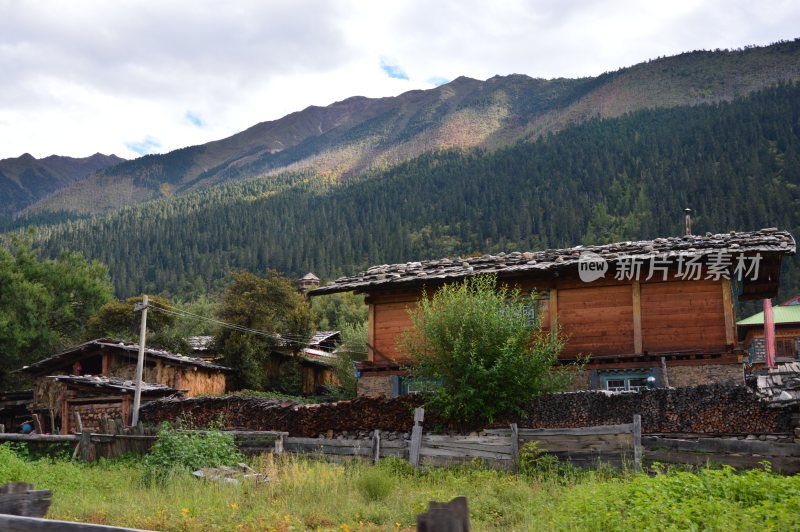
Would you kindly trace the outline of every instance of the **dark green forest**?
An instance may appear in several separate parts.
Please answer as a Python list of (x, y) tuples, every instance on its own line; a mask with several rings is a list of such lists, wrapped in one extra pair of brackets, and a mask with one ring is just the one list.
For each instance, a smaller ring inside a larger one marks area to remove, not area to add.
[[(798, 234), (800, 189), (800, 85), (784, 84), (726, 103), (642, 111), (614, 119), (594, 119), (533, 142), (520, 143), (497, 151), (449, 151), (430, 153), (384, 172), (375, 172), (340, 183), (331, 183), (312, 175), (290, 174), (215, 187), (201, 192), (121, 209), (109, 214), (38, 227), (35, 237), (46, 255), (55, 256), (65, 247), (107, 264), (118, 296), (124, 297), (145, 292), (189, 296), (219, 287), (230, 270), (263, 271), (270, 267), (294, 277), (311, 270), (324, 279), (352, 273), (369, 265), (476, 253), (536, 249), (679, 234), (682, 229), (682, 209), (688, 206), (696, 211), (695, 232), (739, 230), (776, 226)], [(786, 264), (781, 296), (800, 291), (800, 262)]]

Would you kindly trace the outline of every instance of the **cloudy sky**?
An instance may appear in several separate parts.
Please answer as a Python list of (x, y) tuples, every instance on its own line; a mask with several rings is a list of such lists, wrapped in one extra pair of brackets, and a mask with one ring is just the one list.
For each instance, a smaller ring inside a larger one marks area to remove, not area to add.
[(542, 78), (592, 76), (652, 58), (698, 49), (734, 48), (800, 37), (800, 2), (796, 0), (756, 2), (751, 0), (393, 0), (228, 0), (0, 0), (0, 159), (30, 153), (37, 157), (55, 154), (83, 157), (98, 152), (131, 158), (223, 138), (264, 120), (272, 120), (314, 104), (323, 106), (354, 95), (393, 96), (408, 90), (430, 88), (463, 75), (480, 79), (516, 72)]

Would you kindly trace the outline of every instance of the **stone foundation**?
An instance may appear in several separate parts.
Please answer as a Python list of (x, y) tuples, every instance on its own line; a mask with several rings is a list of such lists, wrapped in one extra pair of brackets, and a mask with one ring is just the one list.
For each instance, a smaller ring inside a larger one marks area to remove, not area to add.
[(680, 366), (667, 366), (667, 372), (670, 387), (688, 387), (709, 384), (740, 385), (744, 385), (744, 376), (742, 364), (727, 364), (725, 365), (702, 365)]
[(362, 374), (357, 383), (357, 392), (358, 396), (371, 397), (375, 397), (384, 396), (388, 398), (393, 396), (392, 375), (376, 375), (372, 376)]

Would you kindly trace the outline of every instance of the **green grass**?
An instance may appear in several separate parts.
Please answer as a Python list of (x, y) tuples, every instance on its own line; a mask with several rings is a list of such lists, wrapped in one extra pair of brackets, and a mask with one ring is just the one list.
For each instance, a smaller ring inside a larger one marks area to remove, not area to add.
[(234, 485), (200, 481), (182, 472), (157, 486), (143, 483), (145, 469), (140, 459), (106, 461), (94, 464), (45, 459), (29, 461), (0, 445), (0, 482), (29, 481), (38, 488), (54, 490), (50, 518), (161, 530), (414, 530), (416, 515), (426, 510), (429, 500), (446, 501), (461, 495), (467, 496), (474, 530), (674, 530), (697, 529), (722, 530), (791, 530), (800, 528), (800, 477), (783, 477), (761, 469), (738, 474), (730, 469), (662, 472), (651, 476), (604, 469), (596, 472), (583, 472), (568, 468), (553, 468), (527, 476), (486, 469), (478, 465), (413, 471), (405, 462), (389, 458), (376, 467), (355, 463), (343, 465), (289, 456), (277, 460), (268, 454), (250, 461), (254, 468), (268, 475), (271, 481), (260, 485), (249, 483)]

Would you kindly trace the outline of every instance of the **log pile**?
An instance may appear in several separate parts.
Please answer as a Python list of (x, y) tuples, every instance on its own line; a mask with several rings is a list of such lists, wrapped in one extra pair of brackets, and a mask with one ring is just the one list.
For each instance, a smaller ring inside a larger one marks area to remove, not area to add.
[(413, 409), (421, 404), (421, 397), (410, 396), (393, 399), (360, 397), (350, 401), (304, 405), (293, 402), (241, 396), (226, 396), (183, 399), (164, 399), (150, 402), (143, 406), (140, 412), (141, 419), (146, 423), (158, 423), (165, 421), (190, 420), (196, 427), (207, 426), (222, 418), (226, 429), (247, 430), (270, 430), (287, 432), (292, 436), (315, 437), (329, 432), (382, 430), (387, 431), (407, 431), (413, 424)]
[(561, 394), (551, 394), (539, 397), (526, 408), (527, 418), (518, 421), (520, 427), (543, 428), (577, 427), (609, 424), (628, 423), (635, 413), (642, 415), (642, 431), (648, 433), (738, 433), (742, 434), (790, 432), (792, 428), (791, 412), (771, 408), (746, 387), (722, 385), (702, 385), (695, 387), (647, 390), (638, 393), (620, 394), (607, 394), (595, 392), (581, 392)]
[[(508, 423), (515, 422), (522, 428), (567, 428), (630, 423), (634, 414), (642, 415), (642, 430), (646, 433), (688, 433), (733, 434), (785, 433), (793, 431), (792, 409), (775, 409), (760, 401), (752, 391), (742, 386), (705, 385), (691, 388), (659, 389), (627, 394), (608, 394), (600, 392), (582, 392), (544, 395), (536, 399), (525, 408), (526, 416), (511, 416), (500, 420), (492, 426), (508, 427)], [(413, 409), (423, 403), (420, 396), (407, 396), (393, 399), (360, 397), (351, 401), (310, 405), (251, 397), (225, 396), (182, 399), (164, 399), (151, 402), (142, 407), (141, 418), (144, 422), (155, 424), (165, 421), (189, 420), (197, 426), (207, 426), (222, 418), (226, 429), (286, 431), (292, 436), (316, 437), (322, 434), (339, 434), (345, 431), (386, 431), (407, 432), (413, 425)], [(434, 412), (425, 412), (425, 426), (452, 429), (438, 419)]]

